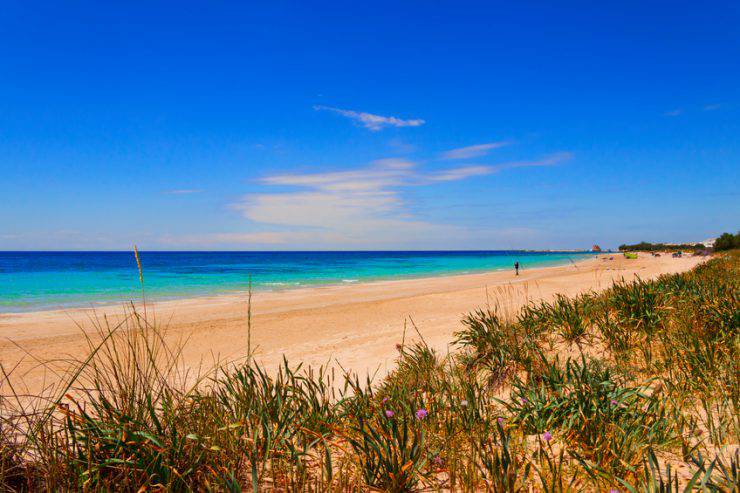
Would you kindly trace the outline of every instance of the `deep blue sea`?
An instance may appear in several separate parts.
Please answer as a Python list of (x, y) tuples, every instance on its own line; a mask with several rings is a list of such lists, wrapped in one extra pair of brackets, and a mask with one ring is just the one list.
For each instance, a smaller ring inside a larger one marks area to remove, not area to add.
[[(509, 269), (518, 260), (523, 268), (559, 265), (579, 260), (591, 254), (582, 252), (467, 251), (394, 252), (140, 252), (147, 298), (164, 299), (246, 291), (250, 277), (255, 291), (388, 279), (408, 278)], [(140, 299), (141, 289), (135, 258), (133, 252), (0, 252), (0, 313), (80, 306)]]

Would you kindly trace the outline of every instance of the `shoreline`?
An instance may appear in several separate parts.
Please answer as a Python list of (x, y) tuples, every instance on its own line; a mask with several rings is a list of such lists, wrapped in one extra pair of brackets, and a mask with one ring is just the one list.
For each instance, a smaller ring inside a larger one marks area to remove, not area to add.
[[(493, 273), (510, 271), (511, 267), (468, 269), (461, 271), (437, 271), (415, 274), (406, 274), (350, 279), (312, 282), (275, 282), (253, 285), (252, 293), (282, 293), (286, 291), (355, 285), (392, 281), (408, 281)], [(137, 295), (128, 299), (121, 295), (121, 300), (109, 299), (94, 300), (95, 295), (90, 295), (86, 301), (71, 301), (67, 303), (45, 303), (25, 308), (8, 309), (8, 307), (0, 307), (0, 320), (7, 316), (30, 313), (55, 312), (62, 312), (82, 310), (107, 310), (119, 307), (123, 304), (140, 303), (141, 299), (140, 292), (133, 288), (131, 293)], [(159, 304), (197, 300), (211, 301), (217, 298), (247, 296), (248, 289), (225, 289), (221, 291), (195, 293), (168, 294), (156, 293), (146, 298), (148, 302)], [(566, 263), (555, 259), (552, 264), (546, 263), (538, 264), (529, 269), (538, 269), (564, 266), (585, 261), (609, 252), (569, 251), (533, 251), (521, 250), (527, 253), (558, 253), (567, 254), (571, 253), (579, 255), (578, 259), (569, 259)], [(80, 298), (84, 300), (86, 296), (81, 294)]]
[[(329, 289), (375, 285), (386, 283), (402, 283), (416, 281), (430, 281), (435, 279), (485, 275), (512, 271), (511, 267), (493, 269), (470, 270), (459, 272), (443, 272), (432, 274), (408, 275), (362, 279), (351, 279), (335, 282), (289, 285), (266, 289), (252, 289), (252, 296), (277, 295), (299, 291), (309, 293), (314, 290)], [(8, 311), (0, 311), (0, 322), (7, 318), (23, 315), (46, 314), (62, 314), (81, 311), (112, 311), (121, 310), (124, 305), (129, 306), (133, 302), (136, 306), (141, 305), (141, 295), (136, 299), (122, 299), (116, 302), (110, 300), (92, 301), (53, 308), (48, 307), (32, 308), (26, 310)], [(242, 299), (248, 296), (249, 290), (231, 290), (223, 292), (193, 295), (175, 296), (157, 296), (147, 297), (147, 304), (168, 308), (183, 304), (187, 305), (201, 303), (209, 303)], [(540, 265), (525, 269), (520, 269), (522, 273), (537, 270), (551, 269), (584, 263), (607, 253), (593, 253), (591, 257), (571, 260), (567, 263), (557, 263), (553, 265)]]
[[(640, 255), (636, 261), (618, 255), (602, 254), (572, 264), (523, 270), (517, 278), (511, 270), (413, 279), (399, 279), (254, 293), (252, 299), (252, 347), (257, 348), (256, 359), (268, 369), (274, 369), (285, 357), (293, 364), (338, 366), (362, 374), (385, 374), (393, 368), (397, 352), (394, 346), (402, 340), (405, 325), (407, 340), (416, 338), (413, 323), (430, 345), (442, 354), (448, 350), (465, 314), (494, 303), (505, 313), (511, 314), (530, 301), (551, 299), (556, 293), (568, 295), (609, 287), (615, 279), (654, 278), (661, 274), (686, 271), (704, 260), (697, 257), (671, 258)], [(94, 334), (93, 319), (105, 315), (111, 320), (120, 319), (124, 308), (121, 304), (106, 307), (7, 314), (0, 317), (0, 360), (9, 368), (16, 367), (29, 390), (43, 388), (54, 378), (52, 372), (37, 363), (43, 361), (84, 358), (87, 352), (86, 335)], [(183, 361), (188, 368), (208, 367), (211, 363), (238, 360), (247, 354), (247, 295), (241, 294), (170, 301), (147, 304), (148, 314), (166, 327), (165, 339), (172, 343), (188, 339), (182, 353)]]

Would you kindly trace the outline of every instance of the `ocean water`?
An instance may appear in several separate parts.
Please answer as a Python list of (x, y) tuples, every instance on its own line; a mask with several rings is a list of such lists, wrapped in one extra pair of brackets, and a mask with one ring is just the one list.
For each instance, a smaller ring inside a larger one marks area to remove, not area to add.
[[(167, 299), (245, 291), (250, 277), (255, 291), (389, 279), (421, 277), (509, 269), (518, 260), (523, 268), (560, 265), (579, 260), (591, 254), (583, 252), (470, 251), (396, 252), (140, 252), (147, 299)], [(135, 258), (133, 252), (0, 252), (0, 313), (83, 306), (140, 299), (141, 289)]]

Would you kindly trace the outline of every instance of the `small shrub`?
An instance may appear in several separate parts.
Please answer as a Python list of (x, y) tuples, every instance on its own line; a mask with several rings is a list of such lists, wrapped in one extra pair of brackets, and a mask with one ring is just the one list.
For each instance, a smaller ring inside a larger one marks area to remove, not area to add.
[(557, 359), (547, 365), (547, 371), (538, 375), (530, 375), (526, 381), (515, 378), (510, 398), (505, 404), (514, 421), (528, 434), (550, 433), (556, 430), (566, 443), (577, 445), (582, 456), (595, 461), (615, 474), (634, 472), (646, 447), (655, 444), (665, 445), (675, 441), (664, 401), (646, 393), (646, 388), (625, 386), (609, 369), (597, 361), (587, 361), (583, 356), (581, 361), (567, 360), (562, 367)]
[(398, 492), (414, 491), (428, 459), (428, 452), (425, 448), (425, 436), (423, 419), (416, 416), (418, 409), (396, 404), (388, 406), (384, 409), (379, 409), (369, 417), (358, 414), (353, 421), (352, 429), (354, 433), (349, 440), (359, 461), (363, 480), (368, 487), (382, 490)]
[(511, 433), (503, 428), (502, 423), (496, 422), (496, 430), (480, 435), (475, 445), (477, 456), (481, 458), (478, 467), (487, 491), (512, 493), (526, 491), (528, 479), (530, 474), (531, 464), (524, 459), (522, 452), (514, 447), (511, 441)]

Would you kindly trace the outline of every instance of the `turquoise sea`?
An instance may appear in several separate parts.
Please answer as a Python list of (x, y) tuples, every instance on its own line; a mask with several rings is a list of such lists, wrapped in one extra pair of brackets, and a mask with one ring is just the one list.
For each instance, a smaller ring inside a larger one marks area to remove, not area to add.
[[(472, 251), (360, 251), (354, 252), (140, 252), (147, 297), (151, 299), (166, 299), (246, 291), (250, 277), (255, 291), (283, 289), (319, 285), (350, 283), (373, 280), (409, 278), (510, 269), (517, 260), (524, 269), (565, 264), (579, 260), (591, 254), (587, 252)], [(137, 266), (133, 252), (0, 252), (0, 313), (71, 307), (140, 299), (141, 294)]]

